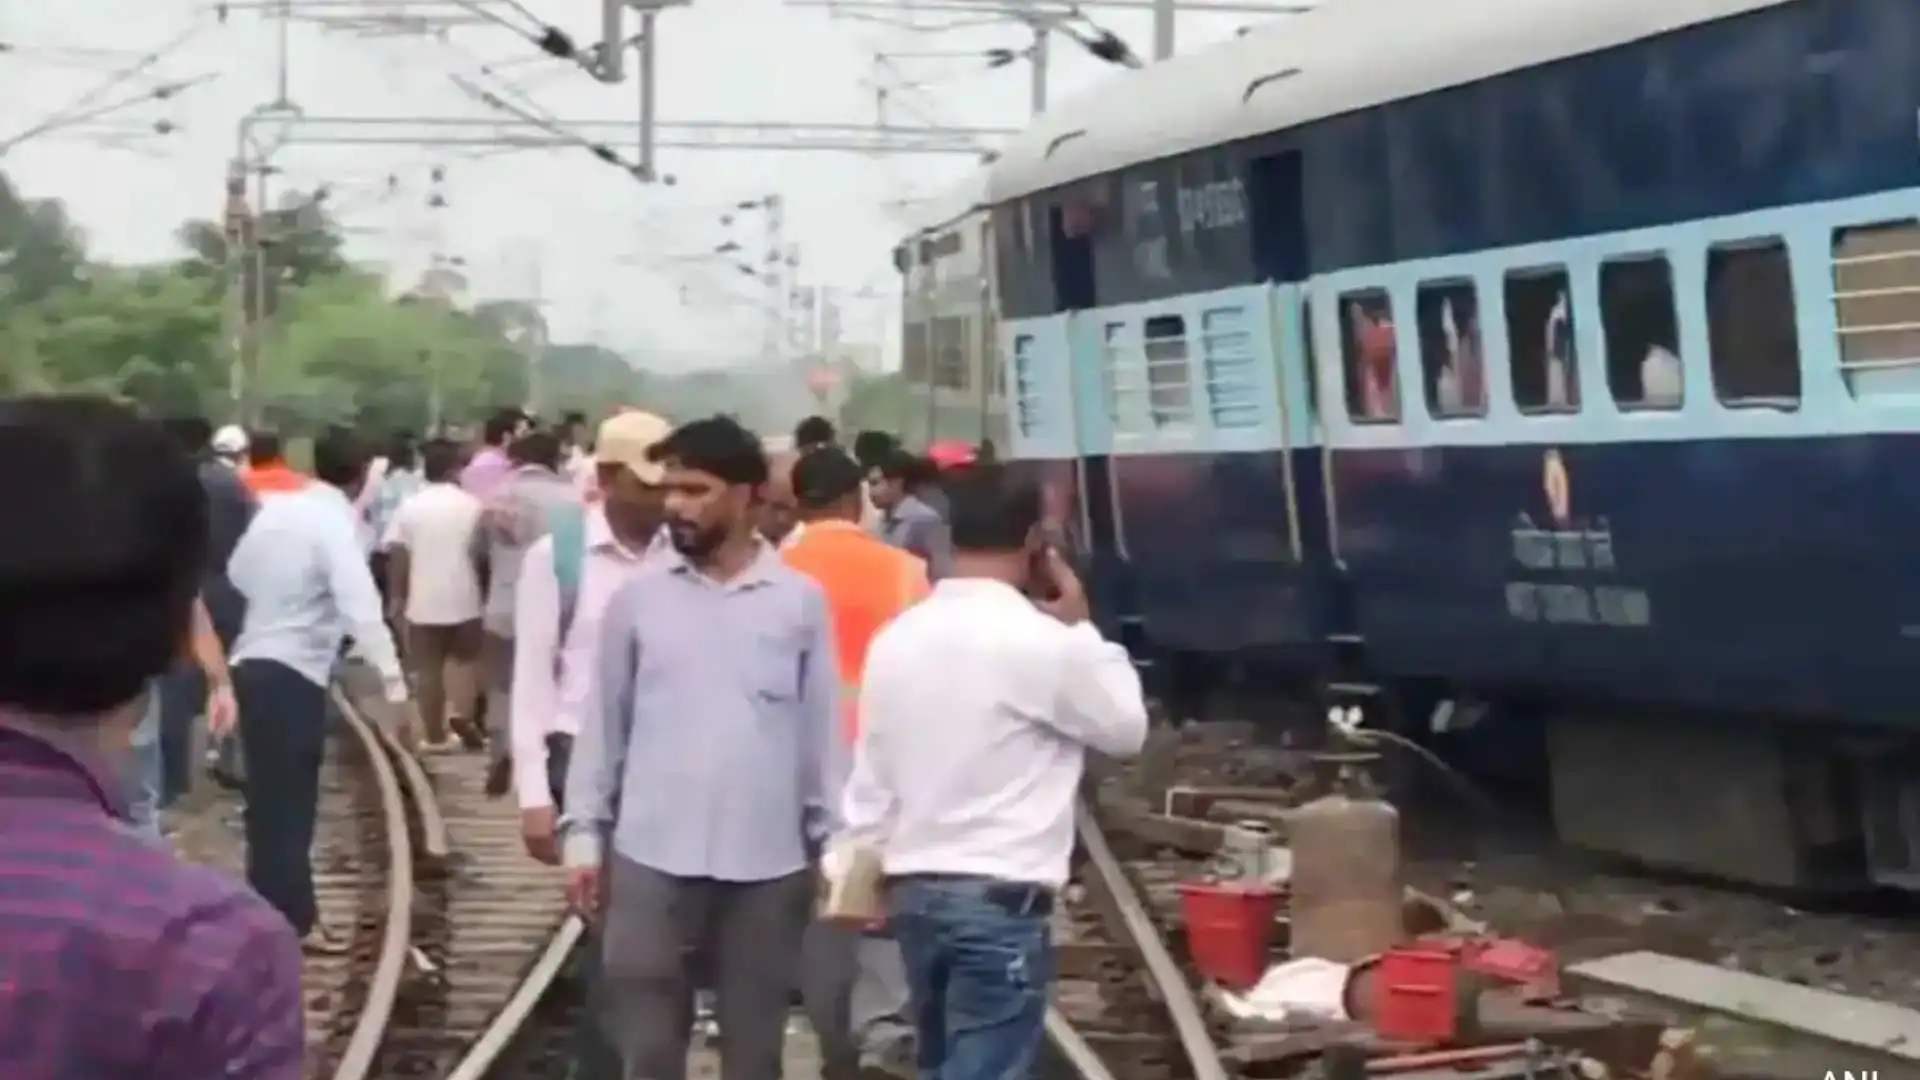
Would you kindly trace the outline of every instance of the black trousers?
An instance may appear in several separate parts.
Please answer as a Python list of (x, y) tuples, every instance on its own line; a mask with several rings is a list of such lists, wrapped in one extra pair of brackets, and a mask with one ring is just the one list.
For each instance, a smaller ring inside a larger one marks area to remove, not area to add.
[(270, 660), (244, 660), (233, 668), (233, 683), (240, 715), (241, 745), (248, 782), (243, 821), (247, 849), (246, 868), (249, 885), (278, 910), (302, 937), (314, 927), (318, 916), (311, 858), (317, 816), (321, 767), (325, 751), (328, 700), (325, 689), (286, 666)]

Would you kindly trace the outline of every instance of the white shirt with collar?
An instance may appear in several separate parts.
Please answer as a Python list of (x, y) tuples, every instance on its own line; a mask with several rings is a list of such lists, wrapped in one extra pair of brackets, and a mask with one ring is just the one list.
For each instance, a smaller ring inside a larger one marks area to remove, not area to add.
[(880, 630), (868, 651), (859, 698), (860, 737), (842, 808), (845, 838), (880, 851), (886, 873), (969, 875), (1058, 888), (1065, 883), (1074, 839), (1075, 802), (1088, 749), (1119, 757), (1138, 753), (1146, 737), (1147, 713), (1141, 681), (1124, 648), (1104, 640), (1089, 623), (1069, 627), (1039, 610), (1013, 587), (982, 578), (940, 580), (929, 597)]
[(609, 597), (652, 557), (671, 548), (663, 528), (644, 551), (637, 552), (620, 542), (610, 527), (603, 509), (596, 504), (585, 509), (585, 557), (582, 563), (571, 625), (563, 636), (560, 624), (562, 604), (551, 535), (538, 540), (525, 552), (516, 586), (513, 631), (514, 652), (509, 729), (516, 790), (523, 810), (552, 805), (546, 770), (548, 734), (576, 735), (595, 674), (599, 628)]
[(228, 578), (247, 603), (243, 627), (230, 654), (231, 661), (266, 660), (282, 663), (322, 687), (330, 681), (343, 636), (351, 633), (358, 651), (380, 673), (391, 695), (403, 692), (406, 685), (376, 587), (356, 536), (357, 512), (342, 490), (317, 481), (300, 490), (265, 499), (233, 551), (227, 566)]
[(405, 500), (395, 512), (383, 544), (408, 550), (405, 617), (411, 625), (435, 627), (454, 626), (477, 620), (482, 614), (484, 599), (473, 555), (484, 506), (481, 500), (452, 482), (432, 483)]

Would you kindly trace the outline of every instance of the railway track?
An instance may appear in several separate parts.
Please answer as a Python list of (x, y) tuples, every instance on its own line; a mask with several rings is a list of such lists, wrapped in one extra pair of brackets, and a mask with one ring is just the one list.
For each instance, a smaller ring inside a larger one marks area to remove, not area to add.
[(335, 689), (333, 702), (343, 721), (323, 770), (315, 885), (325, 917), (348, 932), (349, 949), (339, 957), (308, 957), (309, 1076), (317, 1080), (370, 1080), (377, 1077), (483, 1076), (474, 1065), (505, 1044), (500, 1032), (519, 1024), (558, 974), (581, 932), (566, 916), (561, 874), (528, 858), (522, 847), (515, 804), (482, 796), (485, 756), (466, 754), (419, 758), (404, 749), (377, 724), (349, 690)]
[[(1047, 1026), (1046, 1076), (1084, 1080), (1255, 1080), (1278, 1076), (1335, 1075), (1331, 1064), (1346, 1059), (1353, 1075), (1516, 1077), (1542, 1075), (1689, 1077), (1703, 1043), (1686, 1041), (1672, 1016), (1612, 1005), (1607, 1013), (1509, 1000), (1483, 1001), (1474, 1019), (1476, 1049), (1440, 1051), (1381, 1043), (1362, 1023), (1295, 1025), (1237, 1020), (1189, 963), (1174, 884), (1206, 873), (1225, 846), (1228, 826), (1277, 793), (1241, 790), (1239, 803), (1188, 788), (1178, 807), (1145, 797), (1130, 778), (1091, 786), (1078, 809), (1080, 845), (1072, 882), (1055, 914), (1058, 964)], [(337, 997), (321, 1046), (327, 1056), (312, 1076), (342, 1080), (391, 1075), (467, 1080), (563, 1080), (582, 1004), (565, 972), (585, 933), (581, 923), (565, 915), (558, 873), (523, 856), (512, 805), (480, 798), (481, 758), (458, 754), (416, 762), (386, 741), (348, 705), (350, 737), (329, 774), (329, 795), (358, 791), (352, 815), (363, 863), (385, 867), (375, 885), (330, 866), (329, 889), (360, 881), (350, 901), (360, 913), (350, 977), (333, 976), (336, 988), (363, 981), (366, 994)], [(1443, 901), (1424, 899), (1410, 906), (1415, 930), (1461, 929), (1461, 915)], [(404, 824), (398, 833), (377, 834), (375, 822)]]

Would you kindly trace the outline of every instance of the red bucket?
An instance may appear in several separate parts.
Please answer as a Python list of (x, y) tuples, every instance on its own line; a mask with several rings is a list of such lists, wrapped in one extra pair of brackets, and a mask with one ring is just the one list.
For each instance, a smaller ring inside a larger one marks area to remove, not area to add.
[(1181, 906), (1191, 957), (1202, 975), (1232, 990), (1244, 990), (1256, 984), (1267, 968), (1269, 947), (1280, 893), (1270, 886), (1249, 882), (1195, 880), (1180, 883)]

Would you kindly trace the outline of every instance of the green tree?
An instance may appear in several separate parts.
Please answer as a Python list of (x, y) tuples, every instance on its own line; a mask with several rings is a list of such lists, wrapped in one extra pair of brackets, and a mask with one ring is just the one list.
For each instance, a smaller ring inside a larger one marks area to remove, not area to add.
[[(295, 435), (346, 422), (375, 430), (422, 429), (436, 416), (448, 423), (470, 423), (498, 405), (526, 401), (529, 350), (548, 358), (552, 408), (600, 412), (616, 404), (646, 402), (647, 382), (616, 354), (590, 345), (548, 344), (539, 309), (516, 302), (483, 303), (471, 311), (392, 293), (381, 275), (350, 264), (322, 192), (294, 193), (267, 217), (266, 278), (244, 277), (248, 323), (258, 329), (253, 388), (265, 422)], [(119, 266), (88, 258), (83, 236), (57, 201), (24, 198), (0, 177), (0, 394), (88, 392), (119, 396), (159, 413), (197, 411), (218, 419), (232, 416), (233, 310), (227, 299), (234, 269), (253, 274), (251, 258), (228, 265), (227, 238), (219, 222), (189, 221), (178, 229), (182, 258), (160, 266)], [(251, 302), (264, 283), (265, 305)]]
[(0, 313), (9, 307), (34, 303), (81, 280), (85, 270), (84, 239), (59, 200), (23, 198), (5, 177), (0, 175)]

